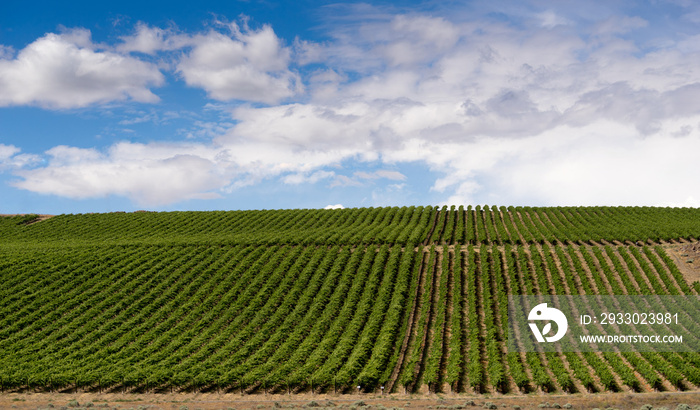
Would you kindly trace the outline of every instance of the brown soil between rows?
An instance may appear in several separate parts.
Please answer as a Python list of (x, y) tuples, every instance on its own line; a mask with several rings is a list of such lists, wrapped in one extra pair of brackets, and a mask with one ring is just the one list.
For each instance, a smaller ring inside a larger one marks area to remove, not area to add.
[(37, 409), (46, 409), (50, 404), (55, 408), (65, 407), (72, 401), (77, 401), (82, 406), (91, 402), (95, 408), (117, 408), (121, 409), (136, 408), (163, 409), (227, 409), (312, 408), (308, 405), (313, 401), (321, 407), (349, 408), (361, 401), (367, 406), (358, 407), (362, 409), (381, 408), (397, 408), (414, 409), (445, 408), (458, 405), (463, 406), (470, 400), (475, 404), (464, 408), (480, 409), (488, 401), (500, 408), (512, 408), (516, 405), (523, 409), (538, 409), (545, 403), (561, 405), (571, 404), (573, 409), (613, 408), (622, 410), (637, 409), (646, 404), (674, 409), (680, 404), (694, 406), (700, 404), (700, 392), (689, 392), (615, 393), (609, 393), (502, 395), (478, 396), (462, 394), (393, 394), (384, 396), (369, 394), (335, 395), (322, 394), (265, 395), (261, 394), (247, 395), (206, 393), (140, 394), (125, 394), (115, 393), (105, 394), (83, 393), (8, 393), (0, 394), (0, 408)]

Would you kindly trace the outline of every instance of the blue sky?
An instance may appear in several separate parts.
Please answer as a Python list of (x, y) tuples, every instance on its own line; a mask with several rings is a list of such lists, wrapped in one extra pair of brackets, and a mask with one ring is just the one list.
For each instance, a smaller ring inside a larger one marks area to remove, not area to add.
[(314, 1), (150, 2), (23, 2), (10, 0), (0, 3), (0, 213), (65, 213), (152, 210), (256, 209), (463, 204), (531, 205), (613, 205), (700, 206), (700, 6), (691, 0), (601, 1), (318, 2)]

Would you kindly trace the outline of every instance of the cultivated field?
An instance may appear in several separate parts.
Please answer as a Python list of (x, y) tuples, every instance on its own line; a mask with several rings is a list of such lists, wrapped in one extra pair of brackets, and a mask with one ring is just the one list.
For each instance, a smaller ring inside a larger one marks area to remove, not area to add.
[(507, 295), (615, 295), (699, 295), (700, 277), (700, 209), (596, 207), (547, 208), (479, 207), (457, 208), (409, 207), (332, 210), (136, 213), (0, 217), (0, 387), (6, 392), (128, 393), (256, 395), (293, 393), (312, 394), (459, 393), (477, 397), (578, 394), (599, 393), (692, 392), (700, 390), (700, 352), (520, 353), (506, 351)]

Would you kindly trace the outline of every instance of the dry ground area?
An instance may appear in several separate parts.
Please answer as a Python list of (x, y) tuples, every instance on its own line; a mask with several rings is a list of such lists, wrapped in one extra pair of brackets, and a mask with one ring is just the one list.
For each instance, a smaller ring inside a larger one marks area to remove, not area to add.
[(691, 284), (696, 281), (700, 281), (700, 242), (695, 242), (693, 243), (679, 243), (663, 245), (670, 257), (671, 256), (688, 283)]
[(700, 407), (700, 392), (659, 392), (655, 393), (615, 393), (552, 395), (537, 394), (533, 395), (504, 395), (482, 396), (458, 395), (409, 395), (397, 394), (384, 396), (367, 394), (357, 395), (314, 395), (308, 394), (282, 395), (248, 395), (207, 393), (197, 394), (184, 393), (166, 394), (129, 394), (55, 393), (7, 393), (0, 395), (0, 409), (17, 409), (74, 408), (147, 409), (263, 409), (286, 408), (314, 408), (313, 402), (320, 408), (346, 408), (371, 409), (392, 408), (415, 409), (447, 409), (451, 408), (480, 409), (488, 402), (493, 403), (499, 409), (513, 409), (516, 405), (523, 409), (558, 408), (570, 404), (572, 409), (614, 408), (619, 409), (640, 409), (644, 404), (649, 404), (656, 408), (676, 409), (679, 404)]
[[(46, 214), (38, 214), (36, 219), (30, 223), (34, 223), (38, 222), (43, 221), (52, 217), (56, 215)], [(0, 217), (9, 217), (20, 216), (29, 215), (27, 214), (0, 214)]]

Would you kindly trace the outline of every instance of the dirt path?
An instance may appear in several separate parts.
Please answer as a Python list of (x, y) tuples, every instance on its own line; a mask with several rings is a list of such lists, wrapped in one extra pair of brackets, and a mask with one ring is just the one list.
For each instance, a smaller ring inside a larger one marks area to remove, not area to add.
[[(674, 409), (680, 404), (686, 404), (690, 406), (700, 405), (700, 391), (693, 392), (613, 393), (583, 394), (528, 394), (479, 396), (463, 394), (432, 394), (428, 395), (414, 394), (394, 394), (381, 396), (377, 394), (318, 395), (306, 394), (267, 394), (246, 395), (206, 393), (142, 394), (42, 393), (8, 393), (0, 395), (0, 408), (36, 409), (57, 408), (78, 404), (82, 406), (92, 404), (93, 408), (126, 409), (130, 408), (159, 409), (261, 409), (284, 408), (306, 408), (314, 406), (313, 401), (318, 407), (375, 409), (383, 407), (413, 409), (444, 408), (453, 408), (480, 409), (489, 401), (499, 408), (512, 409), (517, 405), (522, 409), (539, 409), (546, 404), (551, 408), (570, 404), (572, 409), (614, 408), (622, 410), (637, 409), (646, 404)], [(359, 406), (360, 401), (367, 406)]]

